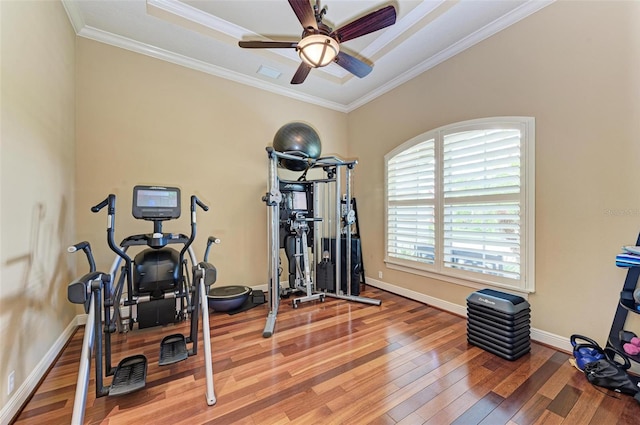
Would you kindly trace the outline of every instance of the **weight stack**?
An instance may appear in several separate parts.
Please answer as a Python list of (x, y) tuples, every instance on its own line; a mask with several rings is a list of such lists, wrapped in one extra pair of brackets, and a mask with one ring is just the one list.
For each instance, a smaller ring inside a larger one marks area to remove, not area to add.
[(530, 351), (530, 305), (524, 298), (490, 289), (483, 289), (470, 294), (467, 298), (467, 339), (469, 343), (508, 360), (515, 360)]

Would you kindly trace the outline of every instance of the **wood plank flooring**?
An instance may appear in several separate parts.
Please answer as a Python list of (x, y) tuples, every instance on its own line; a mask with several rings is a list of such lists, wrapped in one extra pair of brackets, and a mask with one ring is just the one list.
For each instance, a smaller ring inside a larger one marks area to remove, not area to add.
[[(567, 354), (533, 343), (531, 353), (515, 361), (508, 361), (466, 343), (466, 320), (409, 299), (368, 287), (361, 295), (382, 300), (381, 307), (327, 298), (326, 302), (305, 303), (295, 310), (283, 299), (273, 337), (266, 339), (262, 337), (267, 310), (266, 304), (239, 314), (211, 313), (211, 320), (214, 379), (217, 404), (210, 407), (206, 404), (202, 346), (198, 356), (170, 366), (157, 366), (161, 337), (176, 332), (189, 332), (184, 324), (114, 336), (114, 365), (123, 356), (142, 353), (149, 359), (147, 387), (128, 396), (96, 398), (93, 378), (89, 385), (85, 424), (449, 424), (523, 425), (534, 424), (640, 424), (640, 406), (632, 398), (593, 387), (580, 372), (570, 366)], [(16, 420), (16, 424), (66, 424), (70, 423), (83, 332), (80, 328)]]

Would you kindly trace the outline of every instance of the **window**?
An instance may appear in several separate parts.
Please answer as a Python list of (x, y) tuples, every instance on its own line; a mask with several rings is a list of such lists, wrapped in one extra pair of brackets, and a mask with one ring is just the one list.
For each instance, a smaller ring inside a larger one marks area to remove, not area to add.
[(534, 287), (534, 119), (527, 117), (498, 117), (456, 123), (427, 132), (404, 143), (385, 156), (386, 172), (386, 263), (390, 267), (472, 286), (476, 283), (532, 292)]

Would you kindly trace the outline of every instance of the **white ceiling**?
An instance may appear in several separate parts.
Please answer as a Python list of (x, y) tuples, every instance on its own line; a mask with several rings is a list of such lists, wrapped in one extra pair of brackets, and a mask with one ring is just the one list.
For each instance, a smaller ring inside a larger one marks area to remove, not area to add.
[[(237, 46), (239, 40), (256, 40), (299, 41), (302, 28), (287, 0), (61, 0), (78, 35), (280, 94), (347, 113), (550, 4), (554, 0), (374, 0), (323, 0), (320, 5), (328, 8), (323, 22), (336, 29), (368, 13), (390, 4), (395, 6), (397, 13), (396, 24), (381, 30), (341, 44), (342, 50), (366, 62), (373, 63), (373, 71), (361, 80), (334, 63), (312, 71), (302, 85), (291, 85), (290, 81), (301, 61), (293, 49), (243, 49)], [(276, 79), (257, 73), (261, 67), (280, 75)]]

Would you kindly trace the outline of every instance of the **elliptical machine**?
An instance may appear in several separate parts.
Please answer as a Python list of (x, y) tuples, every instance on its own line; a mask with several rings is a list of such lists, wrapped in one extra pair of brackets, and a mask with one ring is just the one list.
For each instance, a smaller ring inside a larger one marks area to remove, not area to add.
[[(146, 384), (147, 358), (141, 354), (123, 358), (116, 367), (112, 367), (111, 336), (117, 330), (122, 332), (179, 322), (190, 319), (190, 335), (174, 334), (164, 337), (160, 346), (159, 366), (172, 364), (197, 354), (199, 317), (202, 312), (202, 326), (205, 361), (206, 399), (208, 405), (215, 405), (207, 296), (209, 287), (216, 281), (216, 268), (207, 261), (197, 262), (191, 246), (196, 236), (196, 210), (198, 206), (207, 212), (208, 207), (195, 196), (190, 198), (191, 235), (162, 233), (162, 222), (180, 217), (180, 189), (174, 187), (136, 186), (133, 191), (133, 217), (153, 222), (153, 233), (128, 236), (118, 246), (115, 241), (116, 196), (112, 194), (91, 209), (95, 214), (107, 206), (107, 243), (116, 256), (109, 273), (97, 271), (89, 242), (83, 242), (69, 247), (68, 252), (82, 250), (88, 258), (90, 272), (68, 285), (68, 298), (71, 303), (83, 304), (87, 316), (71, 424), (82, 424), (88, 387), (92, 351), (95, 343), (95, 371), (96, 397), (123, 395), (143, 388)], [(148, 246), (132, 259), (126, 252), (133, 246)], [(166, 246), (171, 244), (182, 244), (180, 251)], [(110, 386), (104, 384), (104, 377), (113, 376)], [(187, 261), (186, 253), (191, 265), (191, 280)]]

